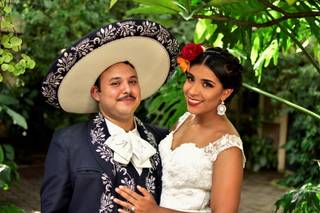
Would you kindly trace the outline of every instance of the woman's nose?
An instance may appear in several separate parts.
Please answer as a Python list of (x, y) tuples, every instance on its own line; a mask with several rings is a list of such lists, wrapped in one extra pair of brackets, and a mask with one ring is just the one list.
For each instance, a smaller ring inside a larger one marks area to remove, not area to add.
[(199, 90), (199, 85), (196, 83), (192, 84), (191, 84), (188, 91), (189, 93), (189, 94), (193, 95), (198, 94)]

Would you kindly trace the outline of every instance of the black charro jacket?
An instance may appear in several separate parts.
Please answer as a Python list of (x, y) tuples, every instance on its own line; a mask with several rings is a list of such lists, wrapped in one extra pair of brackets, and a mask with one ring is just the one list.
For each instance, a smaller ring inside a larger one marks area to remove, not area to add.
[[(160, 201), (161, 187), (161, 166), (159, 152), (152, 157), (151, 161), (153, 168), (144, 168), (140, 176), (131, 163), (125, 166), (113, 161), (113, 151), (103, 144), (110, 135), (103, 119), (98, 116), (88, 122), (71, 126), (57, 131), (53, 136), (46, 159), (45, 166), (45, 174), (41, 189), (41, 213), (51, 213), (55, 212), (64, 213), (91, 213), (118, 212), (118, 207), (111, 198), (120, 196), (115, 192), (115, 188), (120, 185), (127, 185), (134, 188), (138, 185), (146, 187), (153, 195), (158, 203)], [(140, 136), (151, 143), (157, 150), (157, 143), (168, 134), (167, 130), (148, 125), (144, 125), (139, 121), (137, 126)]]

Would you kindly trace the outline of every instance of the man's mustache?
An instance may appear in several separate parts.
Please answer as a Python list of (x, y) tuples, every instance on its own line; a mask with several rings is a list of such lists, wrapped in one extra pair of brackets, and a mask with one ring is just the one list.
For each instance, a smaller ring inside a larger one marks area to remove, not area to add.
[(129, 93), (124, 96), (117, 99), (117, 101), (121, 101), (125, 99), (130, 98), (134, 100), (137, 98), (130, 93)]

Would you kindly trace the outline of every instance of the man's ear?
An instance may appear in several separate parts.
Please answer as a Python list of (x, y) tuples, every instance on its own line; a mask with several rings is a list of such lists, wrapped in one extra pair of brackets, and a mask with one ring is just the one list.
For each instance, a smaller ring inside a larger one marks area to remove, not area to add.
[(225, 100), (232, 94), (233, 90), (234, 89), (225, 89), (223, 92), (221, 99), (222, 100), (224, 101)]
[(92, 86), (90, 90), (90, 93), (93, 99), (97, 101), (100, 101), (100, 92), (98, 88), (96, 87), (98, 86)]

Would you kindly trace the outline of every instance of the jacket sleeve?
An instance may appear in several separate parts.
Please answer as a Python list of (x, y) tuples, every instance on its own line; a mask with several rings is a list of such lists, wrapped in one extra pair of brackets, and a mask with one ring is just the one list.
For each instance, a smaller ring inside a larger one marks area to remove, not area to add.
[(45, 172), (40, 194), (41, 200), (41, 213), (47, 213), (60, 212), (58, 213), (68, 212), (68, 209), (72, 193), (72, 188), (71, 184), (69, 162), (68, 150), (63, 145), (63, 135), (60, 130), (59, 133), (55, 133), (54, 135), (47, 154), (45, 165)]

